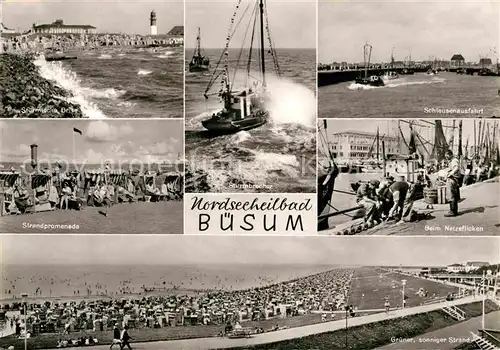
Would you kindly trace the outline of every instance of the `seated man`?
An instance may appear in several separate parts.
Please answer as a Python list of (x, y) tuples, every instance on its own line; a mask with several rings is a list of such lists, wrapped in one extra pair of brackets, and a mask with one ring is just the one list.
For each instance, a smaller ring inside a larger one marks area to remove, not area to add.
[(380, 223), (380, 211), (381, 205), (376, 196), (376, 190), (380, 183), (378, 180), (371, 180), (367, 183), (363, 183), (357, 190), (357, 203), (362, 206), (363, 206), (365, 210), (364, 221), (371, 224), (376, 224)]
[(32, 205), (32, 201), (30, 200), (28, 191), (24, 188), (17, 184), (14, 187), (13, 196), (15, 204), (18, 209), (21, 213), (25, 213), (27, 208), (31, 207)]

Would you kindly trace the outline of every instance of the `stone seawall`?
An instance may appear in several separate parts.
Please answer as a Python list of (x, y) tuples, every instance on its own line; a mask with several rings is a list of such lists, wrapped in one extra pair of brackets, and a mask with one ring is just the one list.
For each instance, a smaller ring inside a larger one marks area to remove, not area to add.
[(38, 67), (34, 64), (35, 56), (30, 54), (16, 55), (10, 53), (0, 54), (0, 118), (84, 118), (79, 105), (67, 101), (71, 94), (48, 80), (40, 76)]

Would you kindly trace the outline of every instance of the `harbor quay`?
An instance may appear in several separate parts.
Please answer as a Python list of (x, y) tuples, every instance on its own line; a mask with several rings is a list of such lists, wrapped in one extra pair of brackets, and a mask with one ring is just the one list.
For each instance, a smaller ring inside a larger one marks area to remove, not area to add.
[[(361, 65), (357, 68), (339, 69), (332, 70), (334, 69), (324, 70), (318, 67), (318, 74), (317, 81), (319, 87), (324, 86), (341, 83), (354, 80), (362, 74), (363, 74), (365, 70)], [(379, 76), (389, 71), (393, 71), (401, 74), (406, 67), (391, 68), (390, 66), (378, 66), (367, 69), (368, 75), (375, 75)], [(431, 66), (421, 66), (412, 68), (416, 72), (420, 72), (425, 73)]]
[[(347, 66), (349, 67), (326, 65), (319, 65), (318, 70), (318, 87), (326, 86), (351, 81), (362, 75), (365, 71), (364, 66)], [(372, 66), (366, 70), (369, 77), (371, 75), (381, 76), (390, 71), (400, 74), (404, 74), (405, 69), (409, 68), (402, 66), (380, 65), (376, 66)], [(472, 75), (478, 75), (485, 68), (479, 65), (474, 65), (467, 65), (443, 68), (442, 70), (448, 72)], [(416, 73), (424, 73), (431, 69), (431, 65), (420, 65), (410, 68)], [(497, 66), (496, 71), (497, 76), (500, 70)], [(490, 71), (495, 72), (495, 67), (489, 69)]]

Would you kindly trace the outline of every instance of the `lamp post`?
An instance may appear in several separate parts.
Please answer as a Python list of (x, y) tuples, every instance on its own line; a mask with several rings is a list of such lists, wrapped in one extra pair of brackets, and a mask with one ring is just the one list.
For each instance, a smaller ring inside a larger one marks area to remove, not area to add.
[(345, 308), (345, 328), (346, 326), (345, 333), (345, 346), (347, 350), (348, 348), (348, 319), (349, 313), (352, 313), (353, 311), (353, 306), (351, 305), (346, 305)]
[(21, 295), (23, 303), (24, 317), (24, 346), (25, 350), (27, 350), (27, 300), (28, 294), (26, 293), (22, 293)]
[(406, 308), (405, 307), (405, 289), (406, 281), (404, 278), (402, 281), (402, 309)]

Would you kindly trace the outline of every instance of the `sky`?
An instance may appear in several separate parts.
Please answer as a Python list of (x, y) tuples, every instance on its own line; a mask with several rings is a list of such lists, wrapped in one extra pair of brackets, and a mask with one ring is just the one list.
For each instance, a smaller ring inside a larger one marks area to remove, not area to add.
[(500, 3), (491, 0), (479, 1), (456, 0), (452, 1), (404, 1), (397, 2), (393, 0), (356, 2), (352, 1), (335, 1), (319, 0), (319, 24), (318, 55), (320, 63), (339, 62), (363, 62), (363, 45), (368, 42), (373, 46), (371, 62), (390, 62), (391, 52), (394, 46), (394, 56), (396, 60), (402, 60), (411, 53), (413, 61), (428, 60), (430, 56), (448, 60), (456, 53), (461, 53), (467, 61), (479, 61), (479, 55), (487, 55), (494, 60), (496, 56), (493, 51), (499, 52), (500, 44), (499, 9)]
[[(317, 8), (315, 0), (266, 0), (270, 31), (276, 48), (316, 48), (316, 20)], [(233, 15), (237, 1), (233, 0), (203, 1), (186, 0), (185, 42), (187, 47), (191, 48), (196, 46), (197, 28), (201, 27), (202, 48), (223, 48), (229, 31), (230, 21)], [(251, 9), (242, 17), (244, 18), (231, 42), (230, 47), (240, 49), (243, 44), (246, 28), (250, 20), (255, 0), (243, 0), (242, 5), (239, 10), (237, 18), (241, 18), (249, 4)], [(245, 43), (250, 42), (251, 32), (250, 29)], [(266, 37), (266, 47), (268, 42)]]
[(143, 0), (41, 0), (3, 0), (4, 16), (4, 23), (7, 28), (26, 30), (30, 28), (33, 23), (42, 24), (51, 23), (58, 19), (62, 19), (67, 24), (88, 24), (97, 27), (98, 32), (123, 33), (149, 35), (150, 24), (149, 19), (151, 11), (155, 10), (157, 17), (158, 34), (165, 34), (176, 25), (183, 25), (184, 15), (184, 3), (180, 0), (163, 0), (159, 1)]
[[(104, 161), (123, 162), (135, 160), (147, 163), (159, 163), (177, 160), (179, 153), (183, 154), (183, 126), (180, 120), (132, 120), (123, 121), (59, 120), (55, 121), (49, 120), (38, 121), (28, 120), (0, 121), (1, 132), (0, 137), (0, 162), (23, 162), (30, 159), (30, 144), (34, 143), (38, 144), (38, 154), (39, 164), (61, 160), (71, 161), (73, 157), (73, 135), (75, 140), (75, 157), (77, 163), (100, 164)], [(82, 136), (72, 131), (74, 127), (82, 131)]]
[[(124, 265), (147, 264), (156, 265), (229, 264), (279, 264), (290, 265), (307, 264), (312, 265), (377, 266), (381, 265), (392, 266), (398, 265), (409, 266), (441, 266), (469, 261), (486, 261), (493, 263), (500, 263), (500, 239), (496, 237), (477, 237), (473, 239), (460, 237), (333, 237), (231, 236), (180, 236), (158, 235), (1, 235), (0, 240), (2, 262), (7, 265), (26, 264), (42, 264), (46, 265), (73, 264), (88, 265), (97, 264)], [(54, 254), (47, 254), (45, 249), (38, 249), (43, 246), (48, 247)]]
[[(386, 135), (396, 137), (398, 129), (398, 121), (394, 120), (366, 119), (351, 119), (347, 120), (329, 119), (327, 126), (327, 134), (331, 142), (333, 133), (339, 133), (347, 131), (359, 131), (376, 133), (378, 127), (381, 136)], [(434, 141), (434, 131), (433, 126), (427, 123), (434, 123), (434, 120), (413, 120), (416, 124), (415, 129), (421, 136), (425, 140), (432, 142)], [(469, 145), (472, 146), (474, 142), (474, 121), (471, 119), (463, 119), (462, 134), (463, 147), (467, 142), (469, 138)], [(453, 119), (444, 119), (442, 122), (447, 140), (451, 135)], [(399, 123), (406, 137), (406, 141), (409, 142), (409, 123)], [(455, 140), (458, 140), (458, 118), (455, 123)], [(479, 138), (479, 125), (476, 119), (476, 137)], [(493, 132), (494, 121), (488, 121), (490, 125), (490, 133)], [(320, 143), (321, 148), (324, 143)], [(496, 131), (498, 136), (499, 130)], [(321, 137), (319, 142), (322, 142)]]

